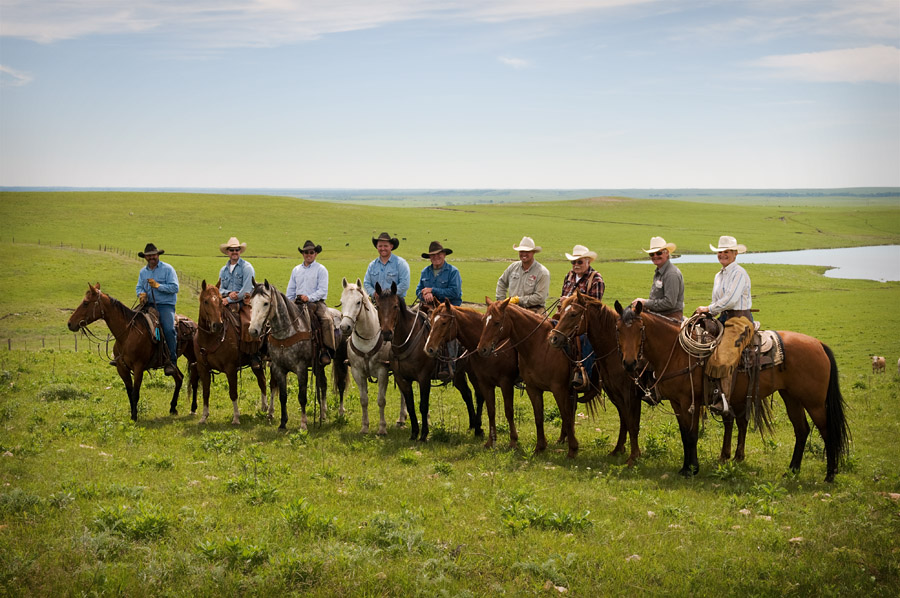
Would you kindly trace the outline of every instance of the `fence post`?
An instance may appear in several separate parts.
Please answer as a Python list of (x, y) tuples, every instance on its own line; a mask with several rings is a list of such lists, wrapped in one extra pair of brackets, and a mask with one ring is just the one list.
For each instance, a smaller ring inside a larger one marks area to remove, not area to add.
[(79, 351), (78, 350), (78, 337), (77, 333), (73, 333), (74, 338), (75, 352)]

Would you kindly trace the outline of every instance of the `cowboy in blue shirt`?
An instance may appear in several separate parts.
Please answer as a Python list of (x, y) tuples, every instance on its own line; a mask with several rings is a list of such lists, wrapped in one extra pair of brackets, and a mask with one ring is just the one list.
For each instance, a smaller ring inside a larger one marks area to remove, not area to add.
[(249, 327), (252, 315), (251, 309), (247, 299), (253, 291), (253, 283), (255, 272), (251, 264), (241, 257), (246, 250), (248, 243), (242, 243), (235, 237), (231, 237), (228, 242), (220, 245), (220, 251), (224, 254), (229, 256), (229, 261), (221, 269), (219, 275), (219, 287), (221, 295), (229, 309), (238, 316), (241, 326), (241, 335), (239, 346), (241, 351), (251, 355), (251, 367), (258, 370), (262, 364), (262, 357), (259, 352), (262, 344), (258, 339), (253, 339), (249, 334)]
[(462, 290), (459, 270), (454, 266), (445, 262), (446, 255), (452, 254), (452, 249), (444, 248), (437, 240), (430, 243), (428, 252), (421, 254), (423, 258), (430, 259), (431, 263), (422, 270), (419, 283), (416, 289), (416, 295), (419, 301), (428, 305), (434, 305), (447, 299), (455, 306), (461, 305)]
[(375, 284), (379, 283), (382, 288), (390, 289), (392, 283), (396, 283), (397, 287), (396, 295), (404, 299), (410, 284), (410, 269), (406, 260), (391, 253), (399, 246), (399, 241), (396, 237), (392, 238), (387, 232), (383, 232), (376, 238), (371, 239), (380, 256), (369, 264), (364, 278), (363, 285), (367, 293), (370, 297), (375, 295)]
[(144, 252), (138, 252), (138, 256), (145, 259), (148, 263), (140, 271), (136, 291), (139, 300), (142, 305), (149, 304), (157, 309), (169, 354), (170, 362), (165, 365), (164, 370), (167, 375), (175, 375), (177, 358), (177, 347), (175, 327), (175, 308), (179, 286), (177, 275), (172, 266), (159, 260), (159, 256), (164, 254), (164, 250), (158, 250), (153, 243), (147, 243)]

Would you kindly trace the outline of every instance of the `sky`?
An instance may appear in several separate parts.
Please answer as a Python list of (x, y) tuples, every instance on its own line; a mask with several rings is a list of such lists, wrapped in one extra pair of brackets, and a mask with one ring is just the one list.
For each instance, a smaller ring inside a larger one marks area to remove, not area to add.
[(896, 0), (197, 0), (0, 0), (0, 186), (251, 188), (558, 189), (701, 188), (819, 188), (900, 185), (900, 3)]

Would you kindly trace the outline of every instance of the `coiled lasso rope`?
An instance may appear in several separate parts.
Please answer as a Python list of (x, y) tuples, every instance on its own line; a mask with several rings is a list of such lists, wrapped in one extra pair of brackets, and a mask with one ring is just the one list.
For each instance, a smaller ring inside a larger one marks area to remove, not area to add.
[[(695, 314), (682, 323), (678, 339), (683, 349), (693, 357), (697, 359), (704, 359), (712, 354), (724, 334), (724, 327), (721, 322), (704, 314)], [(711, 332), (706, 329), (705, 323), (714, 323), (715, 332)]]

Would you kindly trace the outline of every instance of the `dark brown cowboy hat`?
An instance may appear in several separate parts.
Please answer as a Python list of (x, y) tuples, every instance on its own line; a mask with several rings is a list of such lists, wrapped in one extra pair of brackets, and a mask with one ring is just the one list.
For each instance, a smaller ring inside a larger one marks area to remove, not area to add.
[(138, 252), (138, 256), (141, 258), (154, 255), (161, 255), (166, 252), (163, 250), (158, 250), (156, 246), (152, 243), (147, 243), (143, 252)]
[(449, 255), (453, 253), (453, 249), (445, 248), (443, 247), (440, 242), (436, 241), (432, 241), (429, 246), (429, 249), (427, 253), (422, 253), (421, 256), (427, 259), (432, 255), (442, 252), (446, 255)]
[(399, 239), (395, 237), (391, 237), (387, 232), (383, 232), (377, 237), (372, 239), (373, 246), (377, 247), (377, 243), (380, 241), (389, 241), (392, 245), (392, 249), (396, 250), (399, 245)]
[(306, 240), (302, 247), (298, 247), (298, 251), (302, 253), (304, 251), (310, 249), (314, 250), (316, 254), (320, 254), (322, 250), (322, 246), (314, 244), (311, 240)]

